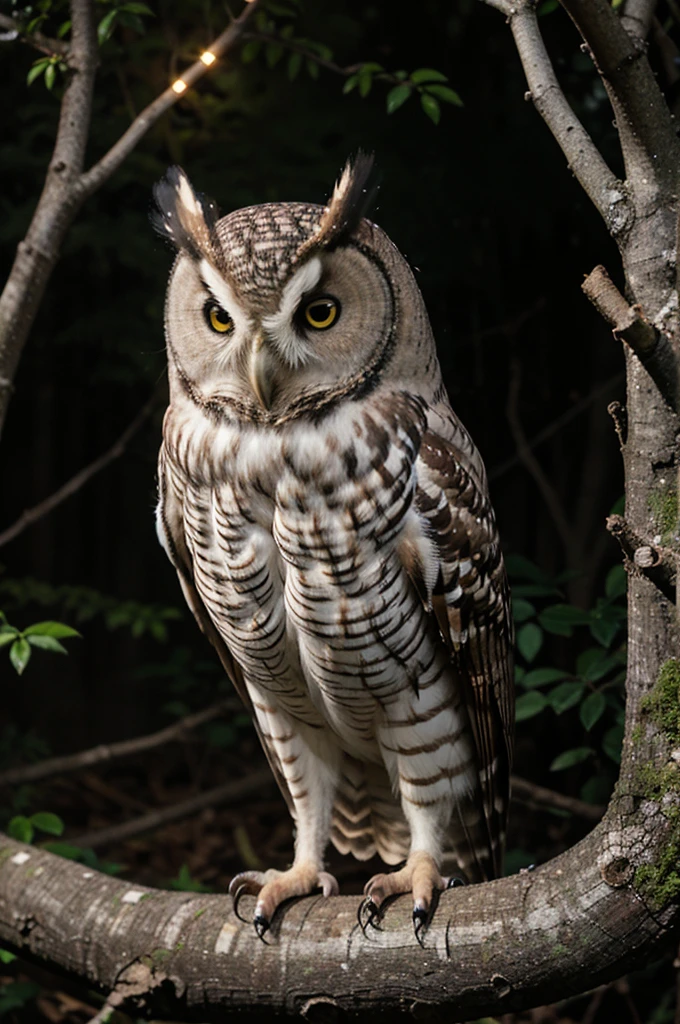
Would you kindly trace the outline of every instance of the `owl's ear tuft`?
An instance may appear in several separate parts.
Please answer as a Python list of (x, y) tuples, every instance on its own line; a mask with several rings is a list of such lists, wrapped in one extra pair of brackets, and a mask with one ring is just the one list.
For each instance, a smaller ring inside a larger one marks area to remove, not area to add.
[(374, 165), (374, 156), (359, 150), (354, 158), (349, 158), (335, 186), (332, 197), (325, 208), (314, 235), (303, 244), (298, 253), (298, 259), (320, 249), (331, 250), (341, 244), (354, 230), (364, 215), (373, 198), (375, 188), (369, 187), (369, 181)]
[(177, 250), (187, 252), (196, 259), (205, 258), (213, 265), (217, 262), (219, 249), (215, 232), (215, 225), (219, 217), (218, 207), (213, 200), (196, 193), (182, 167), (172, 166), (163, 179), (155, 185), (153, 190), (156, 207), (151, 214), (151, 222), (159, 234), (170, 241)]

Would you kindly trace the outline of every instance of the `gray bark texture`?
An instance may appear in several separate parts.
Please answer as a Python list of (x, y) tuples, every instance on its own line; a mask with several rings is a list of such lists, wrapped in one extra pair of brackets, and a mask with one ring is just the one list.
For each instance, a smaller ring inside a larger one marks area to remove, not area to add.
[[(131, 885), (0, 836), (0, 944), (27, 958), (58, 967), (109, 993), (109, 1005), (154, 1016), (217, 1022), (229, 1010), (249, 1011), (249, 1020), (296, 1013), (311, 1021), (393, 1018), (396, 1009), (418, 1020), (462, 1021), (553, 1002), (612, 979), (658, 955), (680, 932), (680, 663), (676, 606), (672, 590), (662, 589), (627, 555), (630, 584), (626, 731), (620, 779), (603, 821), (580, 844), (543, 866), (500, 881), (443, 892), (422, 949), (414, 939), (408, 896), (395, 901), (385, 913), (382, 931), (363, 935), (356, 922), (359, 897), (310, 897), (292, 902), (279, 914), (266, 944), (234, 916), (228, 897), (162, 892)], [(603, 78), (613, 106), (625, 159), (627, 180), (618, 182), (567, 104), (545, 50), (530, 0), (487, 0), (507, 17), (526, 73), (532, 99), (619, 246), (625, 280), (625, 302), (645, 324), (645, 362), (621, 333), (628, 379), (626, 437), (621, 432), (626, 478), (625, 534), (677, 561), (679, 545), (677, 515), (678, 419), (668, 400), (678, 388), (661, 390), (649, 358), (656, 343), (668, 354), (677, 385), (679, 329), (676, 273), (677, 189), (680, 149), (673, 124), (648, 63), (640, 32), (650, 5), (629, 3), (626, 9), (637, 28), (628, 32), (606, 0), (563, 0)], [(249, 897), (242, 904), (245, 917), (253, 910)]]

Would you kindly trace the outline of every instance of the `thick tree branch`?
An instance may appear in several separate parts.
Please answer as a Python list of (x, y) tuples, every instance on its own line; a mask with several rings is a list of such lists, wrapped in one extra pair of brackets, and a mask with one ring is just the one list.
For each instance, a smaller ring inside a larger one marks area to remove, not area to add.
[(680, 159), (680, 146), (675, 133), (670, 113), (650, 66), (640, 38), (632, 38), (625, 29), (608, 0), (561, 0), (562, 5), (571, 17), (590, 50), (597, 68), (608, 88), (619, 126), (628, 179), (639, 194), (650, 191), (653, 185), (662, 185), (667, 196), (675, 190)]
[(626, 227), (629, 217), (626, 195), (622, 185), (610, 169), (569, 105), (559, 84), (540, 32), (533, 4), (526, 0), (519, 0), (507, 8), (504, 4), (499, 7), (507, 15), (527, 80), (531, 99), (567, 158), (570, 168), (612, 232), (616, 234)]
[(38, 31), (29, 33), (25, 32), (20, 23), (10, 16), (0, 14), (0, 28), (9, 32), (16, 32), (18, 40), (50, 56), (54, 55), (65, 56), (69, 53), (69, 45), (62, 40), (48, 37)]
[(644, 41), (648, 36), (657, 0), (626, 0), (621, 17), (621, 25), (629, 35), (638, 40)]

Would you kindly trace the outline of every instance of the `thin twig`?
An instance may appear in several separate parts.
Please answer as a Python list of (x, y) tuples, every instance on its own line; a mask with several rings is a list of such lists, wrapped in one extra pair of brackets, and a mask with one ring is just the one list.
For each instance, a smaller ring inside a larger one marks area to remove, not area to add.
[(48, 37), (37, 31), (29, 33), (13, 18), (0, 13), (0, 28), (10, 32), (16, 32), (18, 40), (48, 55), (66, 56), (70, 50), (68, 44), (61, 40)]
[(206, 808), (236, 801), (266, 788), (274, 786), (275, 780), (268, 767), (242, 779), (229, 782), (188, 799), (120, 824), (68, 838), (68, 842), (79, 847), (94, 849), (112, 845), (194, 815)]
[(8, 770), (0, 774), (0, 786), (12, 786), (70, 773), (146, 752), (174, 741), (183, 741), (191, 731), (220, 716), (241, 706), (235, 698), (226, 698), (199, 712), (185, 717), (157, 732), (143, 736), (110, 744), (102, 744), (77, 753), (48, 759), (34, 764)]
[(0, 547), (8, 543), (19, 535), (27, 528), (47, 515), (67, 499), (78, 491), (94, 476), (123, 454), (128, 443), (141, 427), (152, 412), (159, 399), (152, 397), (111, 447), (72, 477), (54, 493), (32, 508), (25, 510), (17, 520), (0, 534)]
[(518, 361), (514, 359), (511, 364), (511, 372), (506, 409), (507, 418), (517, 450), (518, 457), (533, 478), (550, 512), (556, 529), (567, 551), (571, 551), (573, 546), (573, 532), (558, 496), (530, 448), (519, 416), (518, 407), (520, 384), (520, 370)]
[(576, 798), (570, 797), (535, 784), (521, 777), (513, 776), (511, 780), (511, 788), (512, 798), (521, 803), (535, 804), (540, 806), (564, 810), (591, 822), (599, 822), (602, 818), (606, 809), (604, 806), (591, 804)]

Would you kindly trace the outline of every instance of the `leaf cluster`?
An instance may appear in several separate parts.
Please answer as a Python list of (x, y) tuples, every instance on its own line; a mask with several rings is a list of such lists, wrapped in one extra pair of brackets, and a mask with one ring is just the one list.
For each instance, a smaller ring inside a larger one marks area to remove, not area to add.
[(17, 673), (21, 675), (25, 669), (31, 657), (33, 648), (64, 654), (68, 653), (65, 647), (61, 644), (59, 640), (81, 636), (73, 627), (54, 621), (45, 621), (36, 623), (23, 630), (9, 624), (4, 613), (0, 611), (0, 648), (8, 647), (10, 662)]

